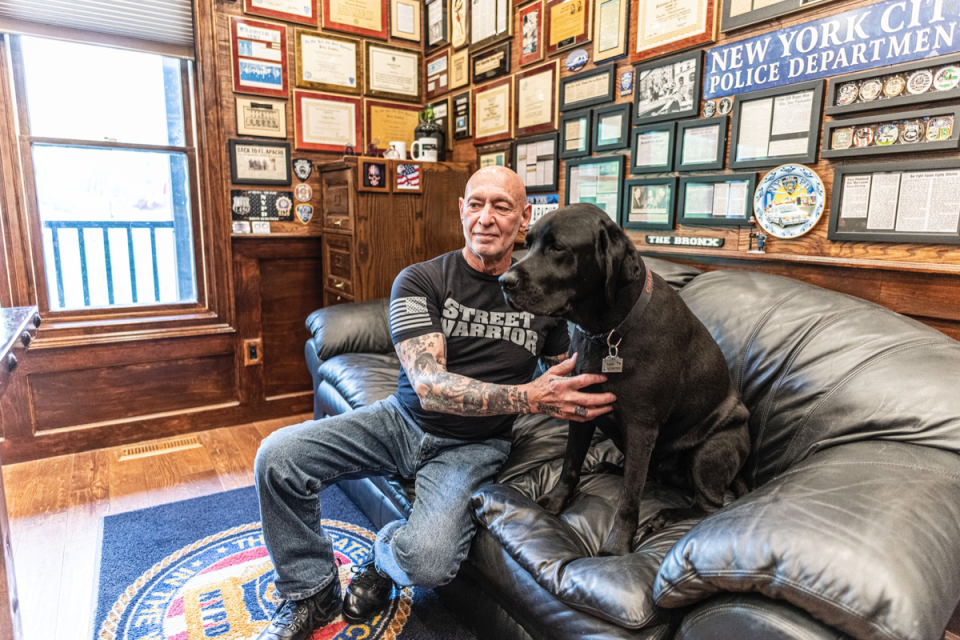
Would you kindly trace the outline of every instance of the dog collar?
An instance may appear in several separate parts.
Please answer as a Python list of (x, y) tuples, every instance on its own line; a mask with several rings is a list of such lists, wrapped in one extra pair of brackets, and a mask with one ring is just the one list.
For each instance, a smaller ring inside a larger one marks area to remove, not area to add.
[[(624, 334), (620, 329), (632, 316), (640, 316), (648, 305), (652, 296), (653, 282), (653, 273), (645, 265), (645, 283), (641, 294), (634, 306), (622, 322), (608, 332), (602, 332), (598, 334), (590, 334), (586, 332), (578, 325), (577, 329), (589, 339), (594, 340), (602, 338), (606, 339), (607, 346), (612, 350), (616, 350), (620, 343)], [(615, 333), (620, 334), (620, 339), (615, 343), (612, 342)]]

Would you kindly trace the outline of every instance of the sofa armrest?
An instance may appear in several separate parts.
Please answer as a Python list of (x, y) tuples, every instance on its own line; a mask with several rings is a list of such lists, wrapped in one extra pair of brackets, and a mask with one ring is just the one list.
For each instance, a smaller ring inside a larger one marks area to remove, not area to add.
[(313, 335), (318, 358), (321, 362), (344, 353), (392, 353), (394, 349), (390, 336), (388, 320), (389, 298), (383, 298), (364, 302), (337, 305), (320, 309), (310, 314), (307, 319), (306, 326)]
[(902, 443), (871, 441), (841, 445), (815, 455), (693, 527), (674, 547), (661, 564), (655, 587), (656, 604), (667, 607), (687, 606), (718, 592), (758, 592), (772, 598), (785, 600), (858, 640), (939, 640), (960, 597), (960, 456), (948, 451)]

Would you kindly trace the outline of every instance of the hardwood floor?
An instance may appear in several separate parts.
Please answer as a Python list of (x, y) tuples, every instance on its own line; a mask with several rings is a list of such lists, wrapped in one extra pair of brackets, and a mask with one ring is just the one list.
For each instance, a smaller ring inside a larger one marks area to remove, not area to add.
[(24, 635), (27, 640), (92, 640), (92, 621), (95, 605), (96, 561), (99, 517), (252, 485), (254, 456), (262, 439), (279, 428), (312, 418), (310, 414), (195, 433), (202, 447), (119, 461), (122, 446), (40, 460), (3, 467)]

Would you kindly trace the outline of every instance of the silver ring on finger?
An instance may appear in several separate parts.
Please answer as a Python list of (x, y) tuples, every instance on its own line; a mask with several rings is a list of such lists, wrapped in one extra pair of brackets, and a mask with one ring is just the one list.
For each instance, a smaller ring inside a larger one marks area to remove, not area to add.
[(581, 406), (577, 406), (575, 409), (575, 414), (578, 416), (582, 417), (586, 417), (587, 415), (587, 410), (585, 407)]

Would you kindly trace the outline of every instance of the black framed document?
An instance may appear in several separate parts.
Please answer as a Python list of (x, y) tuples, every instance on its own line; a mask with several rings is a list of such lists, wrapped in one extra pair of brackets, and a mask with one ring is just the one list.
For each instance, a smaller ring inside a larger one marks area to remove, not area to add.
[(651, 230), (669, 230), (674, 228), (674, 206), (677, 181), (675, 177), (658, 177), (627, 180), (624, 185), (621, 226), (626, 229)]
[(619, 209), (622, 191), (624, 168), (624, 158), (621, 154), (612, 156), (583, 158), (566, 161), (565, 204), (586, 203), (593, 204), (604, 210), (611, 219), (619, 224)]
[(643, 124), (666, 120), (674, 120), (698, 115), (701, 91), (702, 71), (702, 52), (696, 50), (667, 58), (635, 65), (634, 124)]
[(514, 171), (519, 175), (525, 186), (527, 192), (544, 192), (557, 190), (558, 171), (557, 150), (559, 140), (557, 132), (534, 136), (516, 140), (514, 144), (513, 157)]
[(560, 79), (560, 95), (559, 102), (561, 111), (572, 110), (612, 102), (615, 96), (616, 82), (616, 70), (614, 64), (609, 64), (599, 68)]
[(507, 38), (513, 35), (512, 0), (471, 0), (469, 29), (471, 50), (476, 51)]
[(821, 79), (802, 83), (744, 94), (735, 101), (733, 109), (733, 121), (731, 133), (731, 149), (729, 165), (731, 169), (766, 167), (792, 163), (816, 163), (824, 91), (824, 84)]
[(559, 158), (568, 159), (586, 156), (590, 154), (592, 110), (586, 109), (581, 111), (571, 112), (562, 116), (560, 122), (560, 149)]
[(511, 69), (511, 43), (508, 41), (486, 50), (471, 57), (473, 83), (485, 82), (508, 74)]
[(287, 186), (291, 184), (290, 144), (286, 142), (273, 142), (230, 139), (228, 145), (231, 164), (231, 179), (234, 184), (278, 185)]
[(632, 130), (631, 159), (630, 173), (636, 174), (669, 172), (673, 170), (674, 160), (674, 138), (677, 124), (673, 122), (664, 122), (655, 124), (636, 127)]
[(424, 16), (426, 31), (426, 43), (425, 51), (430, 52), (440, 47), (450, 44), (448, 5), (448, 0), (426, 0)]
[(824, 4), (831, 0), (722, 0), (720, 31), (725, 32), (767, 20), (810, 7)]
[(678, 222), (683, 225), (724, 226), (735, 226), (748, 224), (753, 212), (753, 198), (756, 187), (757, 173), (736, 173), (730, 174), (700, 175), (680, 177), (677, 213)]
[(629, 145), (630, 102), (594, 109), (594, 125), (593, 152), (599, 152), (617, 150), (625, 148)]
[(727, 116), (716, 117), (678, 122), (676, 135), (675, 170), (680, 171), (713, 170), (722, 169), (726, 152)]
[(857, 164), (835, 165), (830, 211), (828, 239), (838, 241), (873, 241), (907, 243), (938, 243), (960, 244), (960, 160), (944, 159), (877, 164)]

